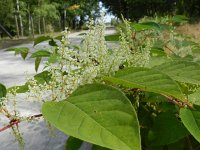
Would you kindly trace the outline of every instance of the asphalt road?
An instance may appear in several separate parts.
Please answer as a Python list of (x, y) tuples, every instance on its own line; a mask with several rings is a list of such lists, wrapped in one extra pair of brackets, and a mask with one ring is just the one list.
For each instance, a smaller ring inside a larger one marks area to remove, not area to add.
[[(40, 121), (31, 123), (24, 122), (20, 123), (19, 127), (21, 132), (23, 133), (23, 137), (25, 141), (25, 150), (64, 150), (67, 136), (55, 129), (53, 136), (49, 136), (49, 131), (45, 122), (41, 119)], [(0, 83), (2, 83), (8, 87), (16, 85), (24, 84), (26, 80), (26, 75), (31, 76), (35, 74), (34, 65), (34, 60), (30, 59), (22, 60), (21, 56), (14, 56), (14, 53), (12, 52), (5, 51), (5, 49), (0, 49)], [(41, 105), (40, 103), (27, 101), (26, 96), (22, 94), (17, 97), (17, 107), (21, 115), (29, 115), (27, 116), (38, 114), (40, 113)], [(13, 136), (10, 129), (6, 130), (7, 131), (0, 132), (0, 150), (18, 150), (20, 149)], [(45, 42), (33, 48), (33, 43), (27, 44), (23, 44), (15, 47), (28, 47), (32, 51), (42, 48), (48, 48), (47, 42)], [(74, 44), (79, 44), (82, 39), (82, 36), (78, 36), (81, 32), (77, 32), (69, 35), (70, 41)], [(0, 128), (4, 126), (8, 121), (7, 119), (0, 114)], [(80, 150), (90, 150), (91, 145), (85, 142)], [(115, 32), (112, 28), (108, 30), (106, 30), (106, 34), (111, 34)], [(41, 64), (39, 71), (41, 71), (43, 67)]]

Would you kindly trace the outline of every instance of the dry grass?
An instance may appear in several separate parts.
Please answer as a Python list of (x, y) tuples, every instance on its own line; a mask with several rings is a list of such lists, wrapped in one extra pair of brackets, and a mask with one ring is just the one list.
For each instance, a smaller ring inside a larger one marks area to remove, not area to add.
[(200, 40), (200, 23), (196, 23), (198, 24), (186, 24), (181, 26), (177, 28), (177, 32), (180, 33), (188, 35), (198, 40)]

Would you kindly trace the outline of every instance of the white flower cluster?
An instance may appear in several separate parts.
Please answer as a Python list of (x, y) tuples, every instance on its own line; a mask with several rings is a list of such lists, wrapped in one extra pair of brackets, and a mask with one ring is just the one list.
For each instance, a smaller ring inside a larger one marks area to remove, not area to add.
[(36, 99), (41, 99), (42, 95), (47, 95), (41, 93), (44, 92), (48, 93), (49, 99), (57, 101), (65, 99), (78, 87), (85, 84), (96, 82), (96, 81), (101, 82), (101, 77), (106, 75), (107, 76), (113, 75), (117, 71), (119, 70), (120, 66), (126, 67), (137, 66), (143, 66), (148, 63), (149, 57), (149, 51), (152, 44), (147, 38), (145, 46), (141, 46), (136, 49), (130, 45), (134, 44), (132, 37), (132, 32), (128, 22), (126, 22), (126, 33), (121, 32), (120, 42), (120, 46), (117, 48), (109, 49), (106, 42), (104, 37), (105, 27), (103, 20), (99, 20), (99, 21), (95, 23), (92, 20), (89, 25), (89, 32), (85, 35), (82, 43), (78, 49), (70, 47), (68, 35), (69, 34), (66, 29), (63, 33), (63, 37), (61, 41), (61, 45), (58, 49), (57, 53), (60, 57), (56, 63), (49, 63), (46, 68), (50, 75), (52, 79), (48, 84), (38, 85), (35, 81), (31, 81), (31, 86), (29, 88), (31, 97), (35, 96)]

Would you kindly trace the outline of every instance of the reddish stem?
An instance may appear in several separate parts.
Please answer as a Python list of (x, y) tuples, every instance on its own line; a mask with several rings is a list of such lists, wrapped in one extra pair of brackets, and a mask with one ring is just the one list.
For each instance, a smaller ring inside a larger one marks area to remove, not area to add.
[[(18, 124), (22, 122), (23, 121), (18, 119), (14, 119), (9, 122), (11, 123), (2, 128), (0, 128), (0, 132), (4, 131), (9, 128), (10, 128), (15, 125), (18, 126)], [(27, 119), (31, 119), (38, 118), (44, 116), (42, 114), (38, 114), (36, 115), (32, 115), (34, 116), (27, 117)]]

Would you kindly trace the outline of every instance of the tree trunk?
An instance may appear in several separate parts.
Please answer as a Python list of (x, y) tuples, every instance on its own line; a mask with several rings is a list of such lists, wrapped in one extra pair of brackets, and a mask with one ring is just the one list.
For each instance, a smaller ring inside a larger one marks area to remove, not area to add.
[[(38, 20), (39, 18), (38, 23), (38, 33), (41, 34), (41, 18), (39, 14)], [(41, 2), (42, 1), (38, 0), (38, 8), (42, 7), (41, 6)]]
[(44, 34), (46, 34), (46, 29), (45, 18), (43, 16), (42, 20), (43, 18), (42, 22), (43, 20), (43, 26)]
[(19, 38), (19, 29), (17, 16), (15, 13), (15, 22), (16, 28), (17, 38)]
[(41, 34), (41, 22), (39, 17), (38, 24), (38, 33)]
[(29, 36), (31, 37), (32, 36), (31, 27), (31, 18), (30, 9), (30, 5), (28, 3), (28, 14), (29, 20), (28, 18), (29, 29), (28, 27), (29, 31)]
[(19, 20), (21, 33), (21, 36), (24, 36), (24, 31), (22, 19), (20, 12), (19, 5), (19, 0), (16, 0), (17, 12), (17, 13), (19, 16)]
[(63, 26), (63, 30), (65, 30), (66, 24), (66, 9), (64, 9), (64, 15)]
[(31, 21), (32, 33), (33, 39), (34, 37), (34, 24), (32, 14), (31, 17)]

